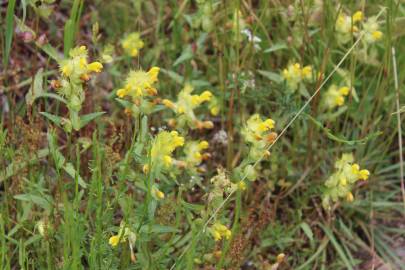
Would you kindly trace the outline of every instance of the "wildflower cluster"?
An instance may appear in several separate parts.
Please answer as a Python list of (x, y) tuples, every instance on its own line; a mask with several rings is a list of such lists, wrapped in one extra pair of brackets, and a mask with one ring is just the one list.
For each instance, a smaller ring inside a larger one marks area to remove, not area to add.
[(215, 222), (209, 229), (209, 231), (215, 240), (215, 241), (219, 241), (224, 238), (225, 239), (229, 240), (232, 234), (230, 230), (224, 225), (218, 222)]
[(374, 43), (382, 39), (383, 33), (378, 29), (380, 29), (379, 24), (376, 17), (370, 17), (370, 18), (366, 20), (363, 24), (364, 38), (365, 42), (369, 43), (370, 44)]
[(333, 84), (329, 88), (323, 97), (323, 106), (328, 109), (331, 110), (337, 107), (342, 106), (344, 105), (345, 101), (345, 96), (347, 96), (350, 92), (350, 88), (346, 86), (340, 87), (337, 86)]
[(66, 130), (70, 132), (72, 128), (76, 130), (80, 129), (81, 125), (79, 116), (79, 112), (85, 99), (85, 95), (83, 87), (83, 84), (90, 79), (91, 73), (97, 73), (101, 72), (103, 65), (99, 62), (88, 63), (88, 52), (86, 46), (81, 46), (75, 48), (70, 51), (68, 59), (61, 60), (59, 64), (60, 68), (61, 76), (60, 80), (54, 82), (53, 85), (61, 96), (66, 99), (67, 106), (70, 114), (70, 119), (64, 119), (63, 123)]
[(272, 143), (277, 136), (276, 132), (271, 132), (275, 125), (275, 121), (271, 119), (262, 120), (259, 114), (254, 114), (248, 119), (246, 124), (242, 130), (242, 134), (246, 142), (250, 143), (250, 149), (249, 156), (252, 160), (256, 160), (260, 158), (264, 155), (269, 156), (270, 154), (267, 149), (266, 149), (268, 145)]
[(335, 26), (337, 34), (337, 39), (340, 44), (345, 44), (351, 40), (352, 36), (356, 36), (361, 33), (360, 28), (362, 28), (364, 32), (364, 39), (366, 43), (370, 44), (375, 42), (381, 39), (383, 34), (379, 29), (379, 25), (377, 22), (375, 17), (372, 17), (364, 21), (364, 15), (361, 11), (357, 11), (351, 16), (347, 15), (342, 12), (338, 17)]
[(298, 63), (293, 63), (295, 64), (291, 64), (286, 68), (282, 71), (282, 76), (285, 81), (286, 81), (287, 85), (287, 87), (290, 91), (295, 92), (303, 82), (307, 81), (309, 82), (313, 80), (313, 71), (312, 66), (308, 65), (303, 67)]
[(207, 141), (203, 140), (204, 141), (191, 141), (187, 142), (184, 148), (184, 151), (186, 155), (185, 160), (185, 161), (189, 167), (194, 167), (199, 165), (204, 159), (207, 159), (211, 156), (207, 153), (201, 153), (209, 147), (209, 143)]
[(126, 36), (121, 42), (121, 44), (126, 54), (127, 54), (132, 57), (136, 57), (139, 53), (139, 50), (144, 47), (144, 43), (140, 38), (140, 33), (136, 32), (133, 32)]
[[(192, 95), (193, 89), (192, 85), (186, 84), (182, 91), (178, 94), (178, 98), (177, 102), (173, 102), (168, 99), (162, 100), (162, 103), (167, 107), (174, 111), (177, 115), (177, 120), (175, 123), (175, 125), (181, 128), (186, 125), (192, 129), (198, 128), (199, 129), (209, 129), (213, 128), (213, 123), (210, 121), (201, 121), (195, 116), (194, 110), (203, 103), (210, 101), (213, 97), (212, 93), (207, 90), (199, 95)], [(211, 106), (211, 113), (217, 114), (219, 109), (217, 106)]]
[(129, 242), (132, 247), (135, 244), (136, 240), (136, 234), (129, 229), (126, 225), (125, 222), (121, 222), (120, 227), (118, 234), (114, 235), (109, 238), (109, 243), (112, 247), (116, 247), (119, 243), (123, 243), (127, 241)]
[(129, 242), (128, 243), (131, 256), (131, 259), (134, 263), (135, 259), (134, 247), (137, 238), (135, 233), (128, 228), (128, 227), (124, 221), (122, 221), (120, 225), (119, 232), (115, 235), (111, 236), (109, 239), (109, 243), (113, 248), (118, 246), (121, 243)]
[(358, 23), (362, 21), (363, 19), (363, 13), (360, 11), (355, 12), (352, 17), (343, 13), (339, 14), (336, 22), (335, 25), (336, 30), (337, 34), (337, 39), (339, 43), (344, 44), (351, 40), (352, 37), (354, 33), (358, 33), (359, 32)]
[(141, 111), (145, 113), (149, 112), (154, 105), (145, 98), (148, 97), (157, 95), (157, 90), (154, 85), (158, 81), (159, 67), (153, 67), (148, 71), (139, 70), (133, 71), (135, 70), (130, 71), (126, 80), (123, 88), (118, 89), (116, 93), (118, 97), (122, 99), (128, 96), (132, 99), (133, 105), (128, 108), (127, 106), (127, 111), (132, 112), (136, 114)]
[(163, 164), (167, 168), (171, 166), (173, 161), (172, 156), (173, 151), (177, 148), (184, 145), (184, 138), (180, 136), (177, 131), (170, 131), (172, 132), (165, 131), (161, 131), (156, 137), (152, 143), (151, 154), (151, 159), (152, 167), (159, 164)]
[(360, 180), (367, 180), (370, 174), (368, 170), (364, 169), (360, 170), (359, 164), (354, 163), (354, 159), (351, 153), (347, 154), (343, 154), (340, 160), (336, 161), (335, 166), (336, 171), (327, 179), (325, 183), (326, 189), (324, 193), (323, 198), (322, 204), (325, 209), (331, 209), (330, 202), (337, 202), (341, 198), (346, 198), (346, 200), (350, 202), (354, 200), (352, 192), (355, 183)]

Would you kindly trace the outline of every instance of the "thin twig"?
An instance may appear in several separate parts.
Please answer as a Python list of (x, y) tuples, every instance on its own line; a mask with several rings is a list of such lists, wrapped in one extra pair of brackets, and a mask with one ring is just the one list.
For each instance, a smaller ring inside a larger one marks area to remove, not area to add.
[[(401, 119), (401, 115), (402, 114), (398, 113), (397, 116), (398, 141), (399, 147), (400, 172), (400, 179), (402, 196), (404, 207), (404, 211), (405, 209), (405, 195), (404, 174), (403, 163), (402, 144), (402, 140)], [(398, 112), (401, 111), (400, 110), (400, 95), (398, 82), (398, 78), (396, 60), (396, 56), (395, 49), (396, 48), (392, 47), (392, 58), (393, 66), (394, 80), (394, 84), (396, 92), (396, 108)]]

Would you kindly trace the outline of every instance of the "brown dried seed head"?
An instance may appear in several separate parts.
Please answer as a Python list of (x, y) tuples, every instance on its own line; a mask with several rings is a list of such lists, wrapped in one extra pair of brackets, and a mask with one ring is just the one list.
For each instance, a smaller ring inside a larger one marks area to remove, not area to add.
[(51, 80), (50, 85), (52, 89), (59, 89), (61, 86), (61, 84), (59, 80)]
[(172, 128), (176, 127), (176, 120), (173, 118), (172, 118), (168, 120), (168, 126)]
[(212, 158), (210, 157), (212, 157), (210, 153), (204, 153), (202, 156), (202, 160), (208, 160)]
[(276, 139), (278, 134), (274, 132), (272, 132), (266, 136), (266, 142), (271, 143), (273, 143), (275, 139)]

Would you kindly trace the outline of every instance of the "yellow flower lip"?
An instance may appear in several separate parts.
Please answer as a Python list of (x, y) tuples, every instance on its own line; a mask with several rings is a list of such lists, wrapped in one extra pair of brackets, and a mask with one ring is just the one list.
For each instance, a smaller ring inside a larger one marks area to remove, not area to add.
[(347, 179), (343, 177), (343, 178), (340, 179), (340, 185), (343, 186), (347, 186)]
[(175, 109), (176, 108), (175, 104), (171, 101), (167, 99), (163, 99), (162, 102), (162, 104), (171, 109)]
[(116, 247), (119, 243), (120, 239), (119, 235), (113, 235), (115, 236), (111, 236), (109, 239), (109, 243), (112, 247)]
[(349, 87), (345, 86), (343, 88), (342, 86), (339, 90), (339, 93), (345, 96), (349, 94), (350, 90)]
[(354, 13), (352, 17), (353, 23), (359, 22), (359, 21), (363, 20), (363, 13), (362, 11), (358, 11)]
[(346, 196), (346, 198), (348, 202), (352, 202), (354, 199), (354, 197), (352, 193), (350, 192), (348, 192)]
[(203, 142), (202, 140), (199, 144), (200, 149), (203, 150), (208, 148), (209, 147), (209, 143), (208, 142), (204, 140)]
[(219, 107), (217, 106), (215, 106), (210, 109), (210, 113), (214, 116), (217, 116), (219, 113)]
[(369, 178), (370, 172), (368, 170), (364, 169), (360, 171), (359, 172), (358, 174), (360, 179), (363, 180), (367, 180)]
[(67, 65), (63, 65), (61, 68), (61, 70), (62, 74), (66, 77), (68, 77), (72, 74), (72, 70), (73, 71), (71, 66)]
[(161, 200), (165, 198), (165, 194), (156, 187), (154, 186), (152, 189), (152, 194), (157, 200)]
[(201, 100), (204, 101), (209, 101), (212, 97), (213, 96), (211, 92), (207, 90), (203, 92), (200, 96)]
[(244, 181), (239, 181), (238, 184), (238, 188), (242, 191), (246, 190), (247, 189), (246, 184)]
[(372, 36), (375, 41), (376, 39), (376, 41), (381, 39), (383, 35), (381, 31), (374, 31), (373, 33), (372, 31)]
[(99, 62), (94, 62), (87, 65), (87, 69), (90, 71), (98, 73), (103, 69), (103, 65)]
[(126, 89), (118, 89), (117, 92), (117, 96), (121, 98), (125, 97), (126, 93), (127, 93)]

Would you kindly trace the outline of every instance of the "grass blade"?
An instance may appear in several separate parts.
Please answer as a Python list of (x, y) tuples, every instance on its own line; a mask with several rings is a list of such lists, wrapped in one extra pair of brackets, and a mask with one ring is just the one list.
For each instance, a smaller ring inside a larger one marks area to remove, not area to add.
[(5, 45), (3, 59), (3, 64), (5, 68), (7, 67), (9, 60), (10, 53), (13, 36), (14, 28), (14, 20), (13, 20), (16, 1), (14, 0), (10, 0), (8, 3), (6, 17), (5, 41)]

